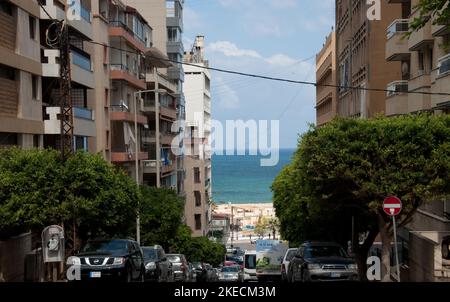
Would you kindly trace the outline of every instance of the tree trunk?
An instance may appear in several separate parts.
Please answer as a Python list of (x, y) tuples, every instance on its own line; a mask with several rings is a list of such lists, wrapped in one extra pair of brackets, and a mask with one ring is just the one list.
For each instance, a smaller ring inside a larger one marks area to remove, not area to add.
[(382, 245), (382, 253), (381, 266), (382, 282), (391, 282), (390, 270), (391, 268), (391, 249), (392, 235), (389, 231), (389, 226), (390, 224), (386, 222), (381, 213), (378, 216), (379, 229)]

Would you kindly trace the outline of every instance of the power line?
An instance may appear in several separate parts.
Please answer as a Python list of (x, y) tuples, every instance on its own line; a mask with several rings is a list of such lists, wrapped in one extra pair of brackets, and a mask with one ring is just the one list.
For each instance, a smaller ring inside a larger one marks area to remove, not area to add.
[[(158, 60), (163, 61), (190, 66), (196, 67), (202, 69), (241, 76), (261, 79), (280, 82), (295, 84), (308, 85), (316, 87), (327, 87), (345, 90), (369, 91), (378, 92), (382, 92), (389, 93), (396, 92), (391, 90), (380, 88), (371, 88), (356, 86), (333, 85), (331, 84), (323, 84), (315, 82), (303, 81), (296, 80), (284, 78), (274, 77), (262, 75), (243, 72), (207, 66), (184, 62), (167, 58), (167, 59), (154, 56), (146, 54), (147, 57), (153, 58)], [(443, 96), (450, 96), (450, 93), (436, 92), (412, 91), (403, 92), (401, 93), (410, 94), (430, 95)], [(123, 52), (131, 53), (136, 55), (136, 52), (108, 45), (98, 42), (86, 40), (85, 42), (105, 47)], [(49, 18), (54, 19), (44, 9)], [(39, 1), (39, 5), (43, 8), (43, 4)]]

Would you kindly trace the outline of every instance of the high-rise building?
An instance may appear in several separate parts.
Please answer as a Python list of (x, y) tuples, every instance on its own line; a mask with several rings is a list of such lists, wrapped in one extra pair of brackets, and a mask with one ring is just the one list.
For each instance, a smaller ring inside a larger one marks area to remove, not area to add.
[(39, 19), (41, 14), (37, 1), (0, 1), (0, 147), (7, 146), (18, 146), (23, 148), (42, 147), (43, 141), (44, 127), (42, 109), (43, 98), (41, 90), (42, 77), (42, 71), (40, 47), (41, 40)]
[[(146, 69), (146, 88), (149, 92), (143, 94), (144, 105), (143, 110), (148, 119), (148, 128), (144, 131), (143, 146), (149, 158), (143, 162), (143, 183), (151, 186), (171, 188), (182, 194), (182, 188), (178, 183), (178, 152), (180, 147), (177, 141), (180, 132), (179, 111), (180, 96), (179, 91), (179, 80), (169, 77), (168, 68), (174, 66), (167, 56), (168, 38), (167, 34), (168, 10), (167, 0), (124, 0), (124, 2), (139, 11), (152, 29), (152, 46), (146, 56), (151, 63)], [(181, 40), (181, 31), (179, 35)]]
[(388, 83), (394, 81), (400, 77), (400, 62), (387, 62), (385, 59), (386, 29), (391, 22), (401, 16), (401, 8), (399, 4), (390, 5), (385, 1), (380, 1), (380, 20), (371, 20), (367, 17), (369, 9), (373, 6), (365, 1), (343, 0), (336, 0), (336, 30), (337, 84), (342, 87), (337, 92), (337, 114), (344, 117), (365, 118), (371, 118), (386, 112), (386, 94), (381, 91), (370, 91), (345, 88), (350, 86), (355, 87), (381, 89), (385, 89)]
[[(316, 87), (316, 124), (320, 126), (330, 121), (336, 116), (337, 108), (336, 88), (334, 87), (337, 85), (336, 78), (336, 47), (335, 32), (333, 31), (327, 38), (321, 51), (316, 55), (316, 81), (318, 85)], [(330, 85), (332, 86), (325, 86)]]
[(186, 101), (185, 146), (185, 164), (186, 172), (185, 187), (186, 193), (185, 216), (186, 224), (191, 227), (194, 236), (204, 236), (208, 234), (209, 225), (211, 220), (211, 182), (212, 178), (211, 157), (211, 75), (208, 69), (203, 67), (209, 67), (209, 63), (205, 58), (204, 36), (197, 36), (190, 52), (185, 53), (184, 61), (189, 64), (184, 67), (185, 77), (185, 81), (184, 88)]

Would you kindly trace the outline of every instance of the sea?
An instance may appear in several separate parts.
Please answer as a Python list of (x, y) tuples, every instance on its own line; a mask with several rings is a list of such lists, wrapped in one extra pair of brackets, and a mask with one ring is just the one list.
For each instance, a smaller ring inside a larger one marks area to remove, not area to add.
[(283, 167), (289, 164), (296, 149), (279, 149), (279, 161), (277, 165), (272, 167), (262, 167), (260, 163), (262, 156), (252, 156), (248, 155), (242, 156), (213, 155), (212, 160), (212, 199), (217, 204), (224, 204), (228, 203), (237, 204), (268, 203), (272, 203), (272, 197), (271, 186), (275, 178), (279, 173)]

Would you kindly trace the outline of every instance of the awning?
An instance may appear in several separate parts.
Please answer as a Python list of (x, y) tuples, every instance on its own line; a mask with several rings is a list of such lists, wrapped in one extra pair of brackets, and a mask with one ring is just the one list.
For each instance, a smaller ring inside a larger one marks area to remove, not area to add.
[(146, 61), (150, 63), (152, 66), (162, 68), (166, 68), (174, 66), (166, 55), (158, 49), (154, 47), (150, 47), (152, 48), (148, 48), (146, 54), (145, 52), (146, 60)]

